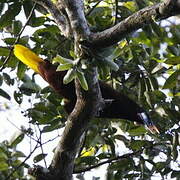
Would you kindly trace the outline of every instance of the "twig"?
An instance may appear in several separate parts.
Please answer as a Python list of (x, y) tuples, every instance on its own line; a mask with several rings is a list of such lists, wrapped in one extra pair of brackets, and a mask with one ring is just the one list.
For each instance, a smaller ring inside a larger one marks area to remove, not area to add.
[(11, 124), (17, 129), (22, 132), (27, 136), (29, 137), (33, 140), (38, 143), (38, 140), (37, 140), (30, 135), (25, 131), (17, 126), (11, 121), (7, 118), (7, 121)]
[(5, 60), (1, 68), (0, 67), (0, 72), (4, 69), (6, 64), (7, 64), (9, 60), (12, 55), (14, 46), (17, 42), (18, 43), (20, 38), (28, 23), (30, 19), (31, 18), (37, 3), (35, 2), (31, 10), (31, 12), (30, 12), (26, 22), (24, 26), (23, 26), (16, 39), (12, 46), (10, 48), (9, 54)]
[(136, 155), (142, 152), (144, 150), (142, 149), (135, 152), (131, 153), (130, 153), (120, 156), (115, 157), (107, 160), (105, 161), (103, 161), (99, 163), (82, 169), (77, 170), (79, 169), (76, 170), (76, 168), (73, 172), (73, 174), (77, 174), (80, 173), (85, 172), (98, 167), (108, 163), (112, 163), (114, 161), (118, 161), (123, 159), (128, 158), (132, 156)]
[(87, 12), (86, 17), (90, 15), (97, 6), (99, 5), (101, 1), (102, 1), (104, 0), (100, 0)]
[[(37, 139), (34, 138), (25, 131), (17, 126), (11, 121), (7, 118), (7, 121), (13, 125), (14, 127), (20, 131), (22, 131), (25, 135), (29, 137), (34, 141), (39, 144), (40, 144), (40, 143), (38, 137), (37, 138)], [(53, 138), (46, 141), (42, 143), (41, 144), (42, 145), (44, 145), (48, 143), (49, 142), (53, 141), (59, 137), (61, 136), (59, 135), (58, 135)], [(38, 147), (39, 149), (39, 146)]]
[(38, 142), (34, 148), (30, 153), (21, 164), (20, 164), (7, 176), (5, 180), (11, 180), (9, 179), (13, 177), (12, 176), (17, 170), (18, 169), (22, 166), (23, 166), (24, 163), (28, 160), (38, 147)]
[(115, 0), (115, 18), (114, 25), (117, 24), (117, 20), (118, 12), (118, 0)]
[(58, 137), (60, 136), (56, 136), (56, 137), (47, 141), (43, 143), (41, 143), (41, 146), (39, 146), (40, 142), (41, 142), (39, 137), (38, 140), (36, 140), (37, 143), (35, 147), (34, 148), (24, 160), (21, 164), (20, 164), (7, 176), (5, 180), (11, 180), (9, 179), (13, 177), (12, 176), (20, 167), (24, 165), (24, 164), (31, 156), (35, 151), (37, 149), (43, 145), (51, 141), (52, 141)]
[[(40, 133), (39, 142), (42, 154), (44, 154), (44, 151), (42, 145), (43, 147), (42, 140), (42, 133), (40, 128), (38, 124), (37, 126), (38, 128)], [(45, 159), (46, 158), (43, 158), (44, 162), (46, 168), (49, 168), (47, 167), (47, 163)]]
[(86, 143), (87, 134), (87, 130), (86, 130), (83, 138), (84, 138), (82, 143), (78, 154), (77, 157), (80, 157), (84, 147)]
[(63, 12), (64, 12), (64, 11), (63, 7), (61, 10), (60, 6), (58, 9), (58, 3), (54, 3), (50, 0), (32, 0), (34, 1), (38, 3), (38, 4), (42, 6), (46, 9), (47, 9), (50, 14), (51, 14), (59, 28), (61, 32), (65, 37), (69, 37), (69, 36), (71, 33), (71, 29), (68, 18), (67, 17)]

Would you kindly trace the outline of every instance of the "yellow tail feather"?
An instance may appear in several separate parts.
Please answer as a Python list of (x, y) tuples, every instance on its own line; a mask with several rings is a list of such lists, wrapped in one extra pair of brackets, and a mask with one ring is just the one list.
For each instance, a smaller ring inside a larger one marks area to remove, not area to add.
[(14, 53), (16, 57), (26, 65), (32, 69), (36, 72), (39, 73), (39, 68), (38, 70), (39, 63), (41, 63), (45, 61), (42, 59), (29, 49), (19, 44), (16, 44), (14, 47)]

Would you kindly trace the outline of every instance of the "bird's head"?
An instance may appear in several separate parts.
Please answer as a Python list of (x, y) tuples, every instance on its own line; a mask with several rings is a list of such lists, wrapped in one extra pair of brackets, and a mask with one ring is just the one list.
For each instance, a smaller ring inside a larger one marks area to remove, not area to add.
[(141, 113), (137, 113), (137, 122), (139, 122), (145, 125), (145, 126), (151, 133), (155, 134), (159, 134), (160, 133), (158, 129), (151, 120), (149, 116), (146, 112), (139, 112)]
[[(65, 90), (60, 90), (64, 88), (63, 83), (63, 77), (64, 77), (66, 73), (65, 71), (61, 71), (61, 72), (56, 71), (57, 66), (53, 64), (46, 60), (44, 60), (42, 59), (29, 49), (21, 45), (17, 44), (14, 47), (14, 53), (17, 58), (26, 65), (30, 68), (34, 70), (36, 73), (40, 74), (43, 79), (48, 82), (51, 87), (62, 96), (67, 97), (67, 93), (69, 92), (65, 92)], [(66, 85), (66, 89), (70, 87), (72, 92), (74, 90), (72, 86), (71, 88), (72, 85)], [(71, 94), (75, 95), (72, 93), (71, 93)], [(70, 94), (69, 96), (71, 96)]]
[(48, 61), (43, 60), (43, 59), (38, 56), (33, 52), (27, 48), (21, 45), (17, 44), (14, 47), (14, 53), (17, 58), (26, 65), (30, 68), (34, 70), (35, 72), (39, 74), (40, 74), (48, 83), (51, 76), (52, 78), (53, 73), (56, 73), (56, 66), (54, 66)]

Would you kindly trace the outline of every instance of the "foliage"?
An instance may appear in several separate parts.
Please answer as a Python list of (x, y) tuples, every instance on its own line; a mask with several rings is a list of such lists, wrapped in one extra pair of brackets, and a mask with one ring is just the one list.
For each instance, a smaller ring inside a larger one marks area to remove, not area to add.
[[(179, 143), (180, 93), (179, 76), (180, 78), (180, 25), (174, 25), (173, 22), (159, 23), (155, 22), (134, 33), (130, 34), (116, 45), (105, 49), (98, 55), (103, 59), (110, 56), (119, 67), (115, 72), (103, 65), (103, 69), (99, 68), (99, 78), (105, 80), (118, 90), (128, 95), (146, 109), (161, 131), (161, 135), (153, 135), (149, 133), (142, 127), (136, 126), (128, 121), (107, 119), (95, 119), (91, 122), (89, 130), (86, 133), (86, 140), (82, 151), (76, 160), (76, 167), (74, 171), (95, 165), (102, 161), (113, 158), (122, 153), (119, 145), (122, 141), (130, 151), (138, 153), (134, 156), (130, 156), (120, 160), (115, 160), (108, 164), (106, 174), (107, 180), (116, 179), (149, 179), (157, 174), (163, 179), (167, 177), (176, 178), (180, 177), (177, 166), (179, 154), (178, 155)], [(9, 54), (9, 48), (15, 41), (18, 37), (24, 23), (22, 19), (19, 20), (18, 15), (28, 18), (30, 12), (33, 6), (32, 1), (28, 0), (1, 0), (0, 9), (0, 29), (2, 40), (0, 51), (1, 58), (0, 65), (4, 67), (5, 58), (10, 57), (4, 68), (9, 68), (11, 72), (9, 74), (5, 72), (0, 72), (0, 95), (8, 100), (13, 99), (20, 105), (27, 97), (35, 95), (36, 101), (31, 108), (26, 110), (25, 116), (29, 118), (31, 124), (42, 127), (40, 134), (51, 132), (64, 127), (67, 115), (63, 109), (63, 99), (59, 97), (48, 87), (43, 88), (36, 81), (36, 74), (30, 75), (27, 72), (27, 67), (17, 60), (14, 55)], [(58, 55), (65, 57), (68, 59), (73, 59), (73, 41), (63, 37), (54, 22), (44, 9), (37, 5), (27, 26), (32, 28), (33, 33), (20, 37), (19, 43), (32, 48), (34, 52), (48, 59), (52, 59)], [(117, 6), (110, 0), (106, 0), (97, 4), (98, 0), (85, 0), (85, 10), (91, 30), (95, 32), (105, 29), (124, 19), (141, 8), (151, 5), (155, 1), (141, 0), (122, 0)], [(26, 179), (24, 171), (29, 166), (25, 163), (18, 167), (22, 162), (21, 158), (25, 156), (22, 151), (17, 151), (16, 146), (22, 141), (16, 139), (11, 145), (7, 142), (0, 143), (0, 179), (4, 180), (15, 169), (10, 179)], [(15, 86), (16, 82), (18, 87), (14, 92), (13, 98), (8, 94), (4, 88), (4, 83), (9, 87)], [(34, 161), (37, 162), (44, 159), (47, 154), (42, 153), (34, 157)], [(31, 133), (26, 130), (21, 138), (25, 135), (34, 137), (32, 128)], [(72, 66), (67, 66), (59, 65), (60, 71), (64, 68), (68, 69)], [(16, 72), (18, 78), (12, 79), (11, 74), (11, 73)], [(126, 133), (120, 133), (119, 127)], [(86, 83), (84, 88), (87, 89)], [(43, 147), (41, 143), (39, 147)]]

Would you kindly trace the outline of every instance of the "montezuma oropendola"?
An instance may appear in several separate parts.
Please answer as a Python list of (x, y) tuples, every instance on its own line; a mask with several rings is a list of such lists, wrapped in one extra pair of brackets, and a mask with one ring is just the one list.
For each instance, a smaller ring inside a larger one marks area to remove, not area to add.
[[(14, 52), (15, 56), (32, 69), (41, 75), (45, 81), (47, 81), (52, 88), (60, 95), (65, 99), (65, 103), (64, 107), (67, 113), (71, 113), (75, 105), (76, 101), (75, 85), (73, 81), (68, 84), (63, 84), (63, 79), (67, 71), (56, 71), (57, 66), (52, 64), (48, 61), (45, 61), (39, 57), (34, 53), (27, 48), (21, 45), (14, 45)], [(142, 124), (146, 125), (149, 130), (153, 133), (160, 133), (156, 127), (151, 120), (149, 116), (144, 109), (128, 97), (114, 89), (107, 84), (101, 81), (99, 81), (102, 97), (106, 100), (111, 100), (105, 106), (102, 111), (99, 112), (98, 117), (101, 118), (114, 118), (125, 119)]]

